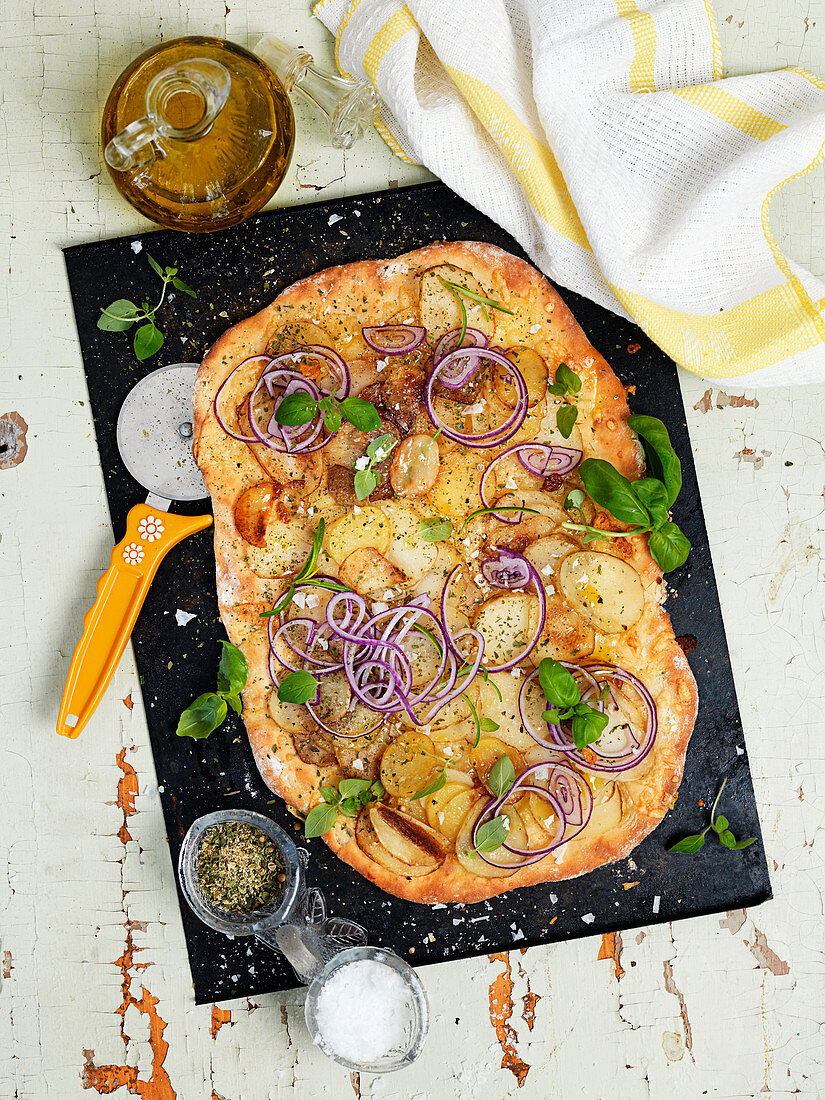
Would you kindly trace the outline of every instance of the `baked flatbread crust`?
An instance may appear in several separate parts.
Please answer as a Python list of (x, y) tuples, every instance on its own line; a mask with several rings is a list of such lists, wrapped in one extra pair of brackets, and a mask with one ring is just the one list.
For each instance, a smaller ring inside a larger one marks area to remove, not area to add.
[[(515, 310), (514, 316), (491, 310), (495, 331), (489, 342), (505, 349), (521, 346), (535, 349), (552, 372), (563, 361), (582, 378), (577, 427), (585, 457), (605, 458), (631, 480), (644, 474), (643, 453), (627, 423), (629, 412), (624, 388), (605, 360), (590, 344), (563, 301), (538, 270), (486, 242), (437, 243), (387, 261), (365, 261), (324, 270), (285, 289), (271, 305), (229, 329), (210, 350), (199, 371), (194, 394), (194, 452), (213, 501), (217, 587), (221, 615), (231, 641), (244, 651), (251, 671), (243, 696), (243, 717), (259, 771), (267, 785), (301, 816), (320, 801), (319, 788), (359, 772), (308, 762), (304, 738), (277, 725), (268, 711), (272, 689), (265, 612), (271, 608), (306, 555), (319, 514), (327, 514), (327, 533), (340, 508), (330, 507), (324, 451), (304, 457), (253, 449), (227, 435), (216, 420), (212, 405), (219, 387), (239, 363), (268, 349), (285, 350), (305, 342), (333, 346), (352, 367), (354, 392), (375, 378), (377, 356), (364, 346), (360, 327), (420, 318), (421, 273), (445, 263), (473, 276), (485, 295)], [(663, 608), (663, 574), (649, 554), (646, 538), (602, 540), (588, 547), (620, 557), (636, 568), (644, 588), (645, 606), (639, 623), (625, 634), (598, 634), (593, 658), (622, 666), (643, 681), (657, 703), (659, 726), (654, 748), (641, 768), (596, 790), (596, 809), (585, 831), (542, 860), (501, 879), (468, 873), (451, 852), (433, 872), (408, 878), (367, 857), (355, 840), (353, 820), (342, 817), (324, 839), (338, 856), (386, 892), (417, 902), (474, 902), (526, 885), (575, 877), (628, 855), (674, 805), (697, 709), (696, 684)], [(279, 507), (265, 547), (251, 547), (236, 529), (235, 508), (244, 491), (268, 479), (302, 502), (297, 513)], [(415, 431), (435, 431), (418, 402)], [(498, 526), (492, 537), (511, 540), (520, 529)], [(432, 515), (437, 511), (426, 501), (417, 506), (420, 515)], [(603, 514), (598, 522), (610, 530), (622, 528)], [(485, 465), (498, 450), (475, 452)], [(544, 422), (536, 441), (564, 443), (547, 437)], [(323, 571), (334, 573), (335, 562), (327, 558)], [(508, 742), (506, 726), (495, 735)]]

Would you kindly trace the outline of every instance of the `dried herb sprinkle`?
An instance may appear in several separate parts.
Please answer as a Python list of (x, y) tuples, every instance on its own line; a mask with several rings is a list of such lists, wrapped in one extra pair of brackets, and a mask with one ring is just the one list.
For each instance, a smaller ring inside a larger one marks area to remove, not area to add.
[(249, 912), (267, 905), (281, 892), (285, 878), (283, 856), (273, 841), (260, 830), (244, 822), (229, 822), (211, 827), (204, 835), (197, 857), (197, 876), (200, 887), (209, 902), (225, 911)]

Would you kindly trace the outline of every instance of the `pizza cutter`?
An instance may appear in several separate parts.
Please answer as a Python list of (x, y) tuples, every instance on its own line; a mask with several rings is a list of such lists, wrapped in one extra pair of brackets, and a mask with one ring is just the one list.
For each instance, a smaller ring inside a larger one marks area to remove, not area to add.
[(160, 368), (141, 379), (128, 394), (119, 413), (116, 432), (118, 450), (129, 473), (149, 491), (145, 503), (134, 506), (128, 513), (126, 535), (112, 550), (110, 566), (97, 583), (97, 598), (84, 618), (82, 636), (73, 654), (57, 720), (57, 733), (75, 739), (87, 723), (103, 695), (118, 664), (157, 568), (167, 552), (184, 538), (213, 524), (212, 515), (178, 516), (167, 511), (172, 501), (197, 501), (209, 496), (192, 454), (192, 395), (199, 364), (183, 363)]

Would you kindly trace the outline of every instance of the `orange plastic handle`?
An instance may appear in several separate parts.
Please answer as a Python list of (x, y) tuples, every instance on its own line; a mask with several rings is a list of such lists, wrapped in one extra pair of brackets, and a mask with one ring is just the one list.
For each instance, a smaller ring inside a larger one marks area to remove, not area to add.
[(212, 515), (180, 516), (156, 510), (147, 504), (139, 504), (128, 513), (126, 536), (113, 548), (110, 566), (97, 583), (97, 599), (85, 616), (83, 633), (73, 655), (57, 721), (57, 733), (75, 739), (89, 720), (106, 690), (120, 659), (157, 568), (168, 551), (186, 537), (211, 525)]

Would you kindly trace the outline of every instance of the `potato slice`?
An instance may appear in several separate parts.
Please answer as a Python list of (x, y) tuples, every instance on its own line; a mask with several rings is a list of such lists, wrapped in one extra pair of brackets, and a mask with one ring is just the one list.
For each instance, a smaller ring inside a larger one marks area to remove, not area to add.
[[(421, 277), (420, 296), (421, 323), (427, 330), (429, 341), (435, 341), (447, 333), (460, 327), (462, 322), (461, 310), (454, 294), (443, 285), (440, 278), (459, 284), (481, 296), (492, 297), (469, 273), (451, 265), (439, 265), (424, 272)], [(496, 322), (494, 309), (485, 307), (465, 297), (463, 301), (466, 310), (468, 326), (482, 331), (489, 339), (494, 335)]]
[(266, 545), (262, 548), (250, 545), (247, 551), (247, 558), (250, 568), (258, 577), (281, 577), (296, 571), (303, 565), (311, 549), (311, 538), (296, 524), (285, 524), (277, 520), (269, 520), (266, 530)]
[(508, 756), (513, 764), (517, 776), (524, 768), (524, 759), (520, 751), (514, 747), (506, 744), (498, 738), (490, 736), (482, 736), (476, 746), (470, 750), (470, 757), (480, 781), (487, 787), (489, 774), (492, 769), (504, 755)]
[[(483, 877), (496, 878), (509, 877), (517, 870), (520, 857), (515, 856), (501, 848), (492, 853), (484, 853), (502, 865), (496, 867), (484, 860), (474, 851), (472, 843), (472, 834), (475, 823), (487, 807), (490, 801), (482, 797), (465, 817), (455, 841), (457, 859), (468, 873)], [(508, 817), (511, 826), (506, 841), (520, 847), (527, 847), (527, 833), (517, 813), (510, 807), (504, 807), (501, 812)]]
[(419, 533), (422, 518), (412, 507), (397, 501), (382, 502), (379, 506), (389, 517), (392, 530), (391, 539), (385, 556), (391, 564), (401, 571), (408, 582), (414, 585), (433, 569), (438, 557), (438, 545), (421, 539)]
[(504, 663), (524, 650), (531, 639), (533, 618), (531, 612), (534, 604), (538, 608), (538, 598), (533, 595), (513, 593), (492, 598), (483, 605), (476, 618), (474, 625), (485, 639), (484, 662), (486, 666), (496, 666)]
[[(543, 658), (548, 657), (558, 660), (565, 660), (577, 662), (592, 654), (595, 646), (595, 633), (591, 625), (583, 619), (579, 612), (569, 607), (558, 594), (548, 596), (545, 624), (541, 639), (528, 658), (534, 665), (538, 665)], [(538, 626), (538, 609), (536, 609), (536, 620), (530, 624)]]
[(390, 474), (392, 486), (397, 495), (403, 497), (414, 497), (426, 494), (433, 486), (438, 476), (440, 464), (440, 454), (438, 444), (431, 434), (415, 434), (408, 437), (396, 450), (393, 461)]
[[(381, 755), (385, 747), (389, 743), (390, 735), (385, 725), (366, 736), (357, 738), (339, 737), (334, 738), (334, 751), (339, 764), (346, 776), (374, 781), (379, 777)], [(374, 724), (376, 717), (375, 713), (362, 708), (371, 720), (370, 726)]]
[(355, 831), (355, 837), (358, 847), (370, 858), (381, 866), (395, 874), (408, 878), (421, 877), (431, 873), (436, 868), (431, 864), (408, 864), (392, 855), (379, 840), (368, 815), (368, 811), (364, 809), (359, 816)]
[(558, 567), (558, 583), (564, 595), (573, 607), (582, 612), (597, 630), (609, 633), (621, 633), (630, 630), (640, 619), (644, 610), (644, 592), (639, 575), (630, 564), (609, 554), (595, 551), (574, 551), (563, 558)]
[(477, 791), (473, 788), (464, 788), (445, 803), (438, 812), (436, 823), (430, 823), (450, 841), (455, 842), (459, 832), (466, 817), (478, 797)]
[(403, 593), (405, 578), (384, 556), (372, 547), (362, 547), (355, 550), (344, 559), (339, 568), (339, 577), (341, 582), (369, 600), (392, 600), (397, 598)]
[(271, 717), (278, 726), (291, 733), (302, 731), (307, 726), (308, 716), (303, 706), (283, 702), (278, 699), (277, 690), (273, 688), (269, 693), (268, 708)]
[(572, 551), (579, 549), (578, 544), (566, 535), (552, 534), (537, 539), (524, 549), (524, 555), (537, 569), (546, 585), (552, 585), (555, 579), (553, 576), (562, 558)]
[(482, 456), (457, 450), (444, 455), (441, 460), (438, 477), (428, 495), (432, 508), (432, 514), (442, 516), (460, 522), (466, 515), (482, 506), (479, 491), (480, 480), (487, 463)]
[(408, 815), (382, 804), (369, 807), (369, 818), (379, 840), (392, 855), (408, 864), (422, 864), (434, 869), (442, 862), (446, 855), (447, 847), (443, 837), (428, 826)]
[(356, 550), (367, 547), (373, 548), (381, 554), (385, 554), (389, 546), (392, 533), (391, 523), (386, 513), (376, 506), (363, 504), (333, 523), (327, 532), (326, 541), (329, 554), (336, 562), (341, 563)]
[(461, 782), (447, 782), (440, 790), (421, 800), (424, 805), (427, 821), (431, 828), (441, 831), (439, 821), (439, 815), (447, 804), (455, 795), (473, 790)]
[(237, 500), (234, 509), (234, 520), (236, 528), (243, 539), (252, 545), (261, 548), (266, 546), (266, 527), (272, 507), (277, 497), (276, 486), (271, 482), (261, 482), (245, 490)]
[(381, 771), (381, 781), (386, 791), (391, 795), (399, 797), (408, 797), (425, 788), (434, 781), (444, 766), (444, 761), (438, 754), (432, 740), (425, 735), (412, 730), (403, 733), (386, 747), (382, 758)]
[[(545, 361), (534, 349), (527, 347), (517, 347), (507, 351), (506, 355), (519, 371), (524, 379), (528, 389), (528, 407), (533, 407), (544, 398), (547, 389), (548, 371)], [(510, 409), (515, 408), (517, 401), (517, 390), (512, 380), (508, 379), (503, 368), (496, 366), (492, 373), (494, 389), (499, 400)]]

